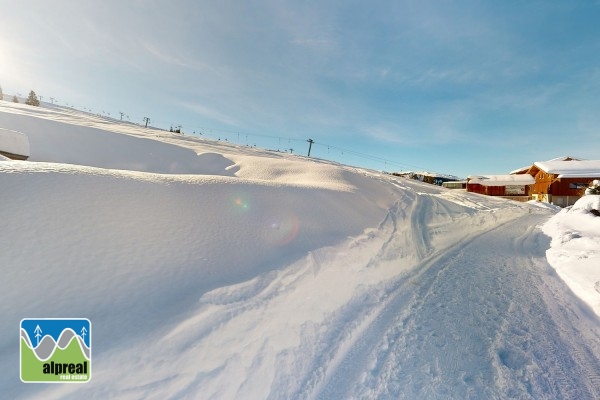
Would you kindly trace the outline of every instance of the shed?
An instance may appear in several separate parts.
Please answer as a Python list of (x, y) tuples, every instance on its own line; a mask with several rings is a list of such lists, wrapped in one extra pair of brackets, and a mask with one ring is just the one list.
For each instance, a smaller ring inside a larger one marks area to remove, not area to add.
[(442, 183), (443, 188), (454, 189), (466, 189), (467, 182), (466, 180), (463, 180), (459, 181), (447, 181)]
[(7, 129), (0, 128), (0, 154), (10, 159), (17, 160), (26, 160), (30, 155), (30, 147), (28, 138), (25, 134)]

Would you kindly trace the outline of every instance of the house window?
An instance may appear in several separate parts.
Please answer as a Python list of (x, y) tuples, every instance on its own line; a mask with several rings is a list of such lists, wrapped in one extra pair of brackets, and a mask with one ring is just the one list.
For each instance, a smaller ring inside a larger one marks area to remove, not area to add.
[(588, 183), (570, 183), (569, 185), (569, 189), (580, 190), (580, 189), (584, 189), (588, 187)]

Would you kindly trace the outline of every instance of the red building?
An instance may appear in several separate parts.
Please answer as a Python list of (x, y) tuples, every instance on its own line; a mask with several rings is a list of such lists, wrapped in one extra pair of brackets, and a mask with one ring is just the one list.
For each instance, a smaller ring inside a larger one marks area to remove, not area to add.
[(519, 201), (529, 201), (529, 187), (535, 183), (534, 179), (531, 175), (525, 174), (514, 174), (512, 175), (497, 175), (475, 176), (469, 176), (467, 180), (467, 191), (492, 196), (496, 196)]

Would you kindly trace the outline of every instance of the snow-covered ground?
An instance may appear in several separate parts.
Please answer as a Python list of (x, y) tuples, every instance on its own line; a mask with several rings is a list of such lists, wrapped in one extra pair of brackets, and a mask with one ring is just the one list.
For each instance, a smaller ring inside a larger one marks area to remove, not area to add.
[[(205, 140), (122, 123), (66, 109), (35, 108), (0, 101), (0, 127), (27, 134), (30, 144), (30, 161), (1, 161), (0, 262), (5, 279), (0, 280), (0, 361), (2, 398), (197, 398), (201, 399), (476, 398), (600, 398), (600, 321), (591, 308), (595, 301), (577, 299), (545, 260), (551, 241), (538, 227), (545, 223), (565, 238), (560, 224), (576, 221), (550, 209), (471, 194), (324, 161)], [(80, 317), (92, 320), (92, 378), (89, 383), (48, 385), (19, 382), (19, 320), (34, 317)], [(573, 228), (570, 243), (582, 239), (576, 250), (554, 244), (548, 254), (554, 265), (553, 251), (596, 257), (595, 249), (587, 240), (598, 243), (598, 224), (582, 214), (583, 227)]]
[(593, 214), (591, 210), (600, 211), (600, 195), (587, 195), (580, 199), (571, 207), (560, 212), (543, 226), (543, 231), (552, 238), (551, 247), (547, 252), (547, 257), (550, 263), (556, 270), (559, 275), (577, 295), (592, 307), (596, 314), (600, 316), (600, 217)]

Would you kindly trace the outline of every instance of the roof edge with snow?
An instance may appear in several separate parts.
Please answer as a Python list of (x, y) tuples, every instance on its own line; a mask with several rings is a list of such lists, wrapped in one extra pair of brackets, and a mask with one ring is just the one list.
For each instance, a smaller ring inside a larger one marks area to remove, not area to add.
[(573, 160), (568, 161), (560, 160), (552, 160), (544, 162), (535, 162), (534, 166), (547, 173), (556, 175), (560, 178), (579, 178), (584, 177), (595, 178), (600, 177), (600, 160)]
[(475, 176), (469, 176), (469, 184), (478, 184), (484, 186), (500, 186), (523, 185), (531, 185), (535, 183), (535, 178), (528, 174), (510, 175), (497, 175)]
[(19, 160), (27, 159), (30, 155), (30, 146), (28, 137), (22, 133), (2, 128), (0, 128), (0, 154), (12, 159), (21, 159)]

